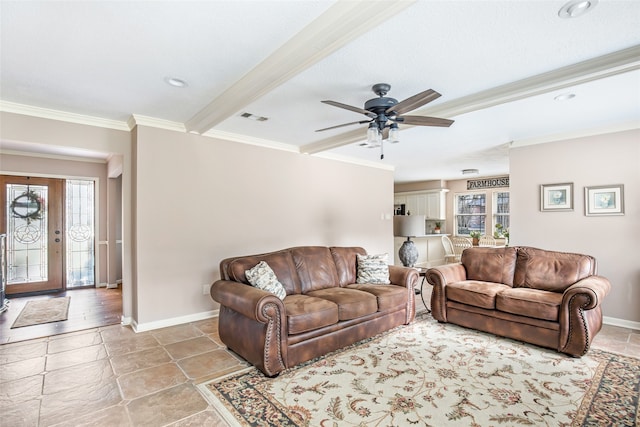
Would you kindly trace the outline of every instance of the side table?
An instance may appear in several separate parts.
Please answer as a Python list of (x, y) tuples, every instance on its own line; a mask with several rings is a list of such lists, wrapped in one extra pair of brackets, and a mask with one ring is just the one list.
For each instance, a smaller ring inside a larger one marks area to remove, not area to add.
[(420, 288), (415, 290), (416, 294), (420, 294), (423, 304), (425, 307), (428, 313), (432, 313), (430, 308), (426, 303), (424, 299), (423, 287), (426, 280), (426, 273), (428, 269), (423, 267), (414, 267), (414, 268), (418, 271), (419, 277), (423, 278), (421, 279)]

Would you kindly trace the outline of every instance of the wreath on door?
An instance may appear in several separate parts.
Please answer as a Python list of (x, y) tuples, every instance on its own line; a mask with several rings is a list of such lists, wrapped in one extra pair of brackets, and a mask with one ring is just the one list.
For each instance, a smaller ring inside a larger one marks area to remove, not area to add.
[(13, 199), (10, 205), (10, 207), (13, 217), (18, 218), (25, 219), (29, 222), (33, 220), (40, 220), (42, 217), (42, 199), (32, 190), (30, 190)]

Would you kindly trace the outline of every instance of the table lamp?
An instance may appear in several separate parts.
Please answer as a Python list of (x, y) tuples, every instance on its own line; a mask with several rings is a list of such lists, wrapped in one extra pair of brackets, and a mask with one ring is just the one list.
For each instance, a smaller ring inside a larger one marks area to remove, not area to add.
[(411, 237), (422, 236), (425, 234), (425, 215), (396, 215), (394, 218), (394, 236), (399, 237), (407, 237), (407, 239), (400, 248), (398, 254), (400, 260), (405, 267), (413, 267), (418, 259), (418, 251), (414, 242), (410, 240)]

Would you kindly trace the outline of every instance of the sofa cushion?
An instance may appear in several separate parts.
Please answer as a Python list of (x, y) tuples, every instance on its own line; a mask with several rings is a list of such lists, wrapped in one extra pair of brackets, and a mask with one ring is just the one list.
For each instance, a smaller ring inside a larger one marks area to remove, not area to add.
[(283, 284), (288, 294), (301, 293), (300, 282), (289, 250), (283, 250), (281, 251), (264, 254), (239, 257), (225, 260), (225, 274), (228, 275), (229, 280), (250, 284), (245, 274), (245, 271), (251, 269), (261, 261), (265, 261), (274, 272), (279, 282)]
[(495, 301), (497, 293), (505, 289), (510, 289), (510, 287), (504, 284), (472, 280), (448, 283), (445, 289), (446, 299), (473, 306), (488, 309), (496, 309)]
[(357, 274), (356, 283), (385, 284), (390, 284), (389, 278), (388, 255), (386, 252), (385, 254), (371, 255), (363, 255), (357, 254)]
[(356, 282), (356, 271), (357, 263), (356, 254), (366, 255), (366, 251), (360, 247), (331, 247), (330, 250), (332, 256), (335, 264), (339, 280), (339, 286), (345, 286)]
[(301, 285), (301, 293), (305, 294), (311, 291), (339, 286), (339, 281), (335, 264), (329, 248), (316, 246), (292, 247), (291, 251), (296, 270), (297, 270)]
[(356, 289), (368, 292), (376, 296), (377, 299), (378, 311), (384, 311), (406, 305), (408, 301), (407, 289), (404, 287), (393, 285), (365, 284), (353, 284), (346, 286), (351, 289)]
[(274, 294), (282, 300), (286, 295), (286, 291), (283, 285), (278, 280), (274, 272), (265, 261), (260, 261), (257, 265), (250, 269), (245, 271), (245, 275), (252, 286)]
[(513, 286), (513, 279), (516, 266), (516, 249), (512, 247), (499, 248), (481, 247), (474, 247), (463, 250), (461, 261), (465, 268), (467, 273), (467, 279), (481, 281), (497, 283)]
[(527, 247), (518, 247), (517, 261), (514, 279), (514, 287), (521, 287), (538, 289), (556, 292), (563, 292), (570, 286), (578, 281), (596, 273), (596, 262), (593, 257), (579, 254), (551, 251)]
[(374, 313), (378, 310), (376, 296), (371, 293), (355, 289), (334, 287), (308, 292), (306, 295), (325, 299), (334, 302), (338, 307), (338, 316), (340, 321), (353, 319)]
[(505, 312), (540, 319), (552, 321), (558, 321), (561, 302), (563, 297), (562, 293), (525, 288), (510, 288), (500, 291), (496, 297), (496, 309)]
[(334, 324), (338, 322), (338, 305), (326, 299), (317, 298), (305, 295), (290, 295), (284, 299), (284, 304), (286, 309), (288, 329), (289, 334), (297, 334), (320, 328)]

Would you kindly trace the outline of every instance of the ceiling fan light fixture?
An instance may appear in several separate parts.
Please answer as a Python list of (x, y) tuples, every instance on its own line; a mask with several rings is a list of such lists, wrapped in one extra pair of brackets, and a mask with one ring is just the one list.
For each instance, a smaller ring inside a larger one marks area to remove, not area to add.
[(559, 17), (566, 19), (576, 18), (581, 16), (592, 10), (598, 4), (598, 0), (571, 0), (562, 6), (558, 13)]
[(390, 126), (389, 130), (388, 141), (391, 143), (398, 143), (400, 142), (399, 135), (399, 131), (398, 124), (393, 122)]
[(371, 122), (369, 125), (367, 132), (367, 143), (370, 145), (378, 143), (379, 136), (379, 132), (377, 126), (375, 122)]

